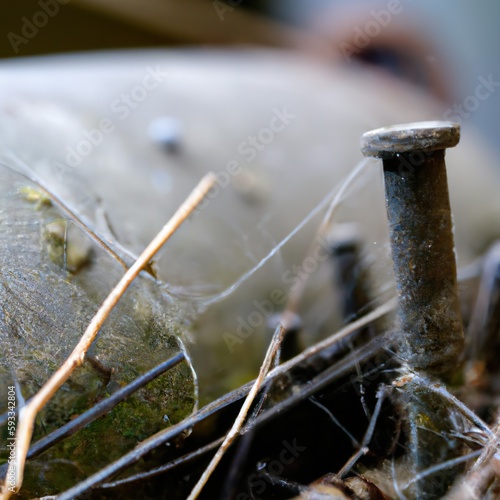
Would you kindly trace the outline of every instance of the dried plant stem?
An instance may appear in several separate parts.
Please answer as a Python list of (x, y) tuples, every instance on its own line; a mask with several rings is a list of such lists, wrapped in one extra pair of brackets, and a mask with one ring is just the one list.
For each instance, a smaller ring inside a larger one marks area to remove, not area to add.
[(85, 332), (71, 354), (63, 364), (52, 376), (26, 406), (20, 410), (18, 426), (16, 437), (16, 453), (15, 460), (9, 464), (7, 477), (15, 477), (15, 486), (8, 489), (6, 483), (2, 494), (2, 499), (7, 500), (13, 493), (18, 491), (22, 485), (24, 468), (27, 454), (33, 431), (34, 423), (37, 414), (64, 383), (78, 366), (82, 364), (86, 353), (106, 319), (123, 294), (140, 272), (147, 265), (162, 246), (194, 210), (215, 183), (216, 179), (213, 173), (208, 173), (200, 182), (173, 216), (151, 242), (110, 293), (90, 323)]
[(272, 370), (266, 380), (266, 382), (275, 379), (276, 377), (285, 373), (293, 367), (320, 353), (322, 350), (332, 346), (354, 332), (392, 312), (397, 307), (397, 299), (393, 297), (369, 313), (346, 325), (341, 329), (320, 342), (306, 349), (299, 354), (282, 364)]
[[(151, 451), (176, 437), (186, 430), (198, 424), (210, 415), (221, 410), (229, 404), (240, 400), (250, 391), (251, 382), (207, 405), (189, 417), (171, 427), (164, 429), (136, 446), (134, 449), (72, 488), (60, 494), (60, 498), (71, 499), (86, 492), (121, 472)], [(334, 344), (354, 331), (391, 312), (396, 306), (396, 299), (389, 301), (370, 313), (347, 325), (341, 330), (319, 344), (310, 348), (299, 355), (271, 370), (266, 377), (263, 384), (269, 384), (277, 377), (283, 374), (312, 356), (317, 355), (320, 351)]]
[(283, 339), (286, 330), (280, 324), (275, 331), (258, 375), (240, 410), (240, 411), (225, 439), (191, 492), (187, 500), (196, 500), (225, 453), (237, 437), (247, 416), (251, 406), (258, 392), (262, 386), (269, 371)]

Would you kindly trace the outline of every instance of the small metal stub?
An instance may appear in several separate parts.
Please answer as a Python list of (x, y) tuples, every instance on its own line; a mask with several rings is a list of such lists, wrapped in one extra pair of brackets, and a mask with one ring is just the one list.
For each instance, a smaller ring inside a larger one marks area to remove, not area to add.
[(148, 127), (148, 134), (152, 141), (157, 144), (169, 153), (174, 154), (179, 152), (181, 148), (182, 138), (182, 124), (178, 119), (172, 116), (162, 116), (151, 121)]

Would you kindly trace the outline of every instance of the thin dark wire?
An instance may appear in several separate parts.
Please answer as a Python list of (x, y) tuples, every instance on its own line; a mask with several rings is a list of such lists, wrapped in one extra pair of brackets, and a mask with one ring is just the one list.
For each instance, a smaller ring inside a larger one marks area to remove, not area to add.
[(97, 485), (103, 482), (107, 479), (123, 471), (138, 461), (144, 456), (158, 447), (174, 438), (184, 431), (191, 428), (196, 424), (225, 407), (244, 398), (252, 386), (252, 381), (238, 389), (226, 395), (222, 398), (207, 405), (196, 413), (173, 426), (167, 429), (161, 431), (142, 442), (135, 448), (117, 460), (68, 490), (58, 495), (58, 500), (71, 500), (91, 490)]
[(356, 438), (349, 432), (333, 414), (327, 407), (322, 404), (313, 396), (309, 397), (309, 401), (318, 407), (327, 414), (332, 421), (349, 439), (354, 447), (360, 447), (360, 445)]
[(235, 489), (243, 470), (243, 466), (248, 456), (255, 433), (251, 431), (240, 437), (236, 445), (236, 449), (234, 457), (232, 461), (225, 481), (222, 490), (222, 498), (231, 498), (235, 497)]
[(87, 411), (40, 440), (31, 446), (26, 457), (30, 459), (35, 457), (64, 439), (72, 435), (85, 426), (113, 409), (116, 405), (148, 383), (185, 360), (185, 356), (184, 352), (179, 352), (175, 356), (160, 364), (144, 374), (138, 377), (131, 383), (115, 392), (109, 397), (100, 402)]
[[(306, 386), (289, 398), (277, 404), (265, 412), (256, 420), (254, 425), (262, 425), (266, 422), (282, 414), (303, 400), (308, 398), (318, 391), (328, 385), (334, 380), (342, 376), (352, 369), (356, 362), (361, 362), (376, 354), (380, 349), (384, 348), (388, 341), (388, 337), (378, 337), (369, 342), (367, 345), (360, 348), (356, 352), (349, 355), (324, 371), (319, 375), (311, 380)], [(242, 434), (248, 432), (251, 427), (248, 423), (242, 430)]]
[[(254, 382), (250, 382), (206, 406), (190, 417), (167, 429), (161, 431), (142, 442), (135, 448), (114, 462), (58, 496), (58, 500), (70, 500), (90, 490), (107, 479), (123, 471), (135, 463), (148, 453), (221, 409), (244, 398), (251, 389)], [(344, 359), (337, 365), (331, 367), (319, 377), (313, 380), (310, 387), (291, 397), (291, 402), (285, 401), (268, 410), (257, 419), (255, 423), (262, 423), (275, 416), (298, 403), (326, 385), (352, 368), (354, 362), (366, 359), (373, 355), (380, 349), (388, 346), (390, 340), (386, 337), (379, 337), (371, 341), (368, 345)], [(302, 354), (280, 366), (271, 372), (265, 382), (268, 383), (281, 373), (281, 368), (290, 369), (298, 360), (303, 361), (304, 352)], [(249, 431), (248, 425), (241, 430), (242, 435)], [(321, 347), (326, 350), (331, 343), (327, 342)], [(322, 350), (317, 350), (312, 355), (318, 354)]]
[(192, 452), (186, 454), (160, 467), (119, 480), (113, 482), (105, 483), (94, 489), (96, 490), (113, 488), (146, 480), (166, 472), (191, 461), (218, 447), (223, 441), (224, 437), (222, 437)]
[(373, 414), (366, 432), (358, 451), (354, 454), (342, 468), (338, 474), (341, 478), (345, 476), (352, 468), (359, 459), (369, 451), (368, 445), (373, 435), (375, 428), (382, 406), (384, 400), (386, 396), (386, 392), (382, 387), (377, 394), (378, 398)]
[[(185, 353), (181, 351), (173, 357), (150, 370), (144, 374), (138, 377), (131, 383), (116, 392), (108, 398), (102, 401), (86, 412), (64, 425), (45, 437), (38, 441), (29, 448), (27, 455), (27, 460), (32, 459), (59, 442), (72, 435), (85, 426), (111, 410), (124, 399), (151, 381), (172, 368), (186, 359)], [(0, 477), (5, 477), (7, 471), (8, 463), (0, 465)]]

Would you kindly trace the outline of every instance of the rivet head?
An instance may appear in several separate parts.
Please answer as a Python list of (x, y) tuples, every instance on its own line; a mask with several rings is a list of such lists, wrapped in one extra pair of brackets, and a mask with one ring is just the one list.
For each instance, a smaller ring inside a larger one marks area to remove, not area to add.
[(178, 119), (172, 116), (162, 116), (154, 119), (149, 123), (148, 130), (148, 134), (152, 141), (160, 146), (170, 153), (175, 153), (179, 151), (181, 146), (183, 129), (182, 124)]
[(363, 155), (385, 159), (391, 158), (399, 154), (408, 153), (414, 151), (430, 151), (443, 150), (457, 145), (460, 138), (460, 124), (446, 121), (427, 121), (390, 126), (370, 131), (362, 136), (360, 145)]

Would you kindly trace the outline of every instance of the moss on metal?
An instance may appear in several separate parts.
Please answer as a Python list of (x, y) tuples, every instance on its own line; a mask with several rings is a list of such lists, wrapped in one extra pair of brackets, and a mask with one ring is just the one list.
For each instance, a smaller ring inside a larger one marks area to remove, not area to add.
[[(25, 400), (33, 396), (71, 352), (101, 303), (124, 272), (123, 266), (103, 247), (98, 245), (53, 203), (46, 202), (44, 193), (36, 196), (37, 188), (20, 175), (7, 169), (0, 169), (0, 261), (0, 386), (6, 387), (18, 384)], [(185, 312), (162, 292), (157, 281), (148, 275), (138, 278), (122, 298), (100, 331), (85, 360), (42, 411), (37, 421), (33, 441), (40, 439), (147, 371), (176, 354), (183, 348), (180, 334), (186, 322)], [(180, 421), (192, 412), (196, 404), (196, 383), (189, 360), (168, 371), (136, 392), (105, 415), (28, 463), (22, 493), (27, 498), (57, 493), (93, 473), (131, 449), (138, 443), (161, 429)], [(0, 397), (0, 415), (7, 411), (7, 401)], [(6, 438), (6, 425), (0, 428), (2, 438)]]

